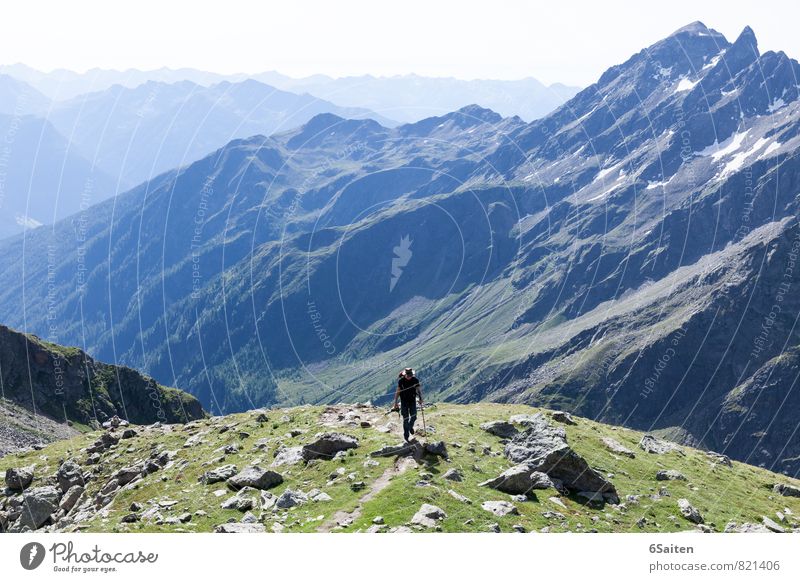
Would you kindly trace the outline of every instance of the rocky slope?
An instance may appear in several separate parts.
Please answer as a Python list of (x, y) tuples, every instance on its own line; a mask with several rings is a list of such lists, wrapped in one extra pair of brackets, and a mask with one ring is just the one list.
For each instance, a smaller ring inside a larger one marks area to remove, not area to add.
[(683, 447), (631, 430), (609, 426), (567, 414), (516, 405), (432, 405), (426, 411), (427, 436), (419, 433), (410, 446), (399, 443), (398, 417), (367, 404), (263, 410), (204, 419), (184, 425), (116, 426), (0, 460), (7, 487), (0, 499), (0, 531), (196, 532), (312, 532), (497, 531), (502, 532), (799, 531), (800, 481), (727, 459), (724, 455)]
[(792, 368), (780, 358), (800, 345), (795, 294), (800, 133), (799, 64), (782, 53), (761, 52), (749, 27), (734, 42), (695, 22), (615, 66), (551, 115), (529, 124), (476, 106), (395, 128), (323, 114), (284, 134), (233, 141), (210, 157), (164, 175), (78, 217), (0, 245), (0, 318), (41, 331), (55, 324), (61, 337), (86, 344), (91, 354), (138, 367), (160, 381), (184, 386), (214, 412), (240, 411), (265, 405), (389, 399), (397, 368), (410, 364), (420, 369), (426, 390), (452, 402), (491, 400), (556, 406), (602, 421), (664, 434), (790, 475), (800, 473), (800, 445), (791, 410), (796, 400)]
[(97, 362), (77, 348), (67, 348), (43, 341), (37, 337), (16, 332), (0, 325), (0, 417), (3, 425), (0, 431), (0, 455), (21, 448), (71, 436), (79, 429), (87, 430), (92, 426), (97, 427), (116, 416), (134, 423), (169, 422), (174, 423), (200, 419), (205, 414), (199, 402), (189, 394), (173, 388), (167, 388), (131, 369)]

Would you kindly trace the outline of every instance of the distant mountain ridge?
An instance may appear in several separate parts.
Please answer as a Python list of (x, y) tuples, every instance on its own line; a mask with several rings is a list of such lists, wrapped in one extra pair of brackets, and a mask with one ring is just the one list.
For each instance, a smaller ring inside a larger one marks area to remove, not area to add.
[(67, 100), (89, 92), (104, 91), (116, 84), (131, 89), (149, 82), (174, 83), (187, 81), (206, 87), (223, 82), (239, 83), (249, 78), (292, 93), (308, 93), (341, 106), (366, 108), (390, 119), (408, 123), (455, 110), (473, 103), (495, 110), (505, 116), (519, 116), (527, 121), (532, 121), (549, 113), (575, 95), (580, 88), (557, 83), (546, 85), (532, 77), (516, 80), (475, 79), (467, 80), (444, 77), (429, 77), (415, 74), (388, 76), (361, 75), (336, 78), (324, 75), (295, 78), (272, 71), (253, 74), (219, 74), (187, 68), (177, 69), (164, 68), (146, 71), (131, 69), (123, 71), (92, 69), (82, 74), (60, 69), (46, 74), (21, 64), (0, 66), (1, 72), (26, 82), (51, 98), (59, 100)]

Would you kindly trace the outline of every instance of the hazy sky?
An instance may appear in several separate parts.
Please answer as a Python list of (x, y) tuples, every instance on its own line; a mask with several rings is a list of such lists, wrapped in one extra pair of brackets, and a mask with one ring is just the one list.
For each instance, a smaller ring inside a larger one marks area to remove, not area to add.
[(0, 63), (22, 62), (45, 71), (61, 67), (81, 71), (94, 67), (123, 69), (130, 68), (191, 67), (225, 73), (277, 70), (296, 77), (320, 72), (335, 76), (369, 73), (383, 75), (410, 73), (465, 78), (519, 78), (531, 75), (543, 81), (583, 85), (593, 82), (603, 70), (691, 21), (700, 20), (733, 40), (747, 23), (755, 30), (762, 50), (783, 50), (794, 58), (800, 57), (800, 35), (795, 31), (800, 10), (791, 2), (672, 0), (660, 2), (558, 2), (402, 0), (397, 2), (340, 0), (317, 1), (285, 0), (280, 2), (232, 0), (205, 1), (145, 0), (127, 2), (103, 0), (39, 1), (29, 0), (5, 3), (0, 28)]

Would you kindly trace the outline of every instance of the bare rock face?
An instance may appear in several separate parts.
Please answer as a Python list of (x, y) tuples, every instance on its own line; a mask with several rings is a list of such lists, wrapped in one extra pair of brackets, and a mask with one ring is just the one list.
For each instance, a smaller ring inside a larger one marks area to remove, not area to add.
[(615, 486), (599, 473), (590, 467), (587, 462), (568, 445), (564, 428), (552, 426), (542, 415), (536, 415), (526, 430), (513, 438), (505, 447), (505, 456), (513, 462), (526, 465), (533, 471), (537, 471), (545, 474), (552, 479), (560, 480), (564, 486), (572, 490), (581, 492), (585, 491), (601, 493), (608, 501), (619, 502)]
[(337, 453), (358, 447), (358, 440), (354, 437), (341, 433), (324, 433), (317, 436), (315, 441), (302, 447), (302, 455), (305, 460), (318, 459), (332, 459)]

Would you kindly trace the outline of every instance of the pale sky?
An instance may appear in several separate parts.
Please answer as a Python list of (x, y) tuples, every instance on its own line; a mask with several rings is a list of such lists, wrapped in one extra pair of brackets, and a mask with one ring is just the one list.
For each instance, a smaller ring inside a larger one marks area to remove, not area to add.
[(154, 0), (121, 1), (97, 0), (21, 0), (4, 4), (0, 30), (0, 65), (21, 62), (43, 70), (65, 68), (80, 71), (95, 67), (120, 69), (131, 68), (189, 67), (223, 73), (277, 71), (293, 76), (321, 73), (336, 76), (360, 74), (389, 75), (412, 73), (431, 76), (510, 79), (532, 76), (546, 83), (559, 82), (581, 86), (593, 83), (604, 70), (689, 22), (700, 20), (732, 41), (747, 23), (754, 29), (762, 50), (782, 50), (794, 58), (800, 57), (800, 35), (796, 31), (800, 11), (793, 2), (666, 0), (662, 2), (589, 2), (573, 1), (526, 2), (506, 0), (476, 1), (402, 0), (397, 2), (344, 0), (285, 0), (278, 2), (239, 0), (196, 1)]

